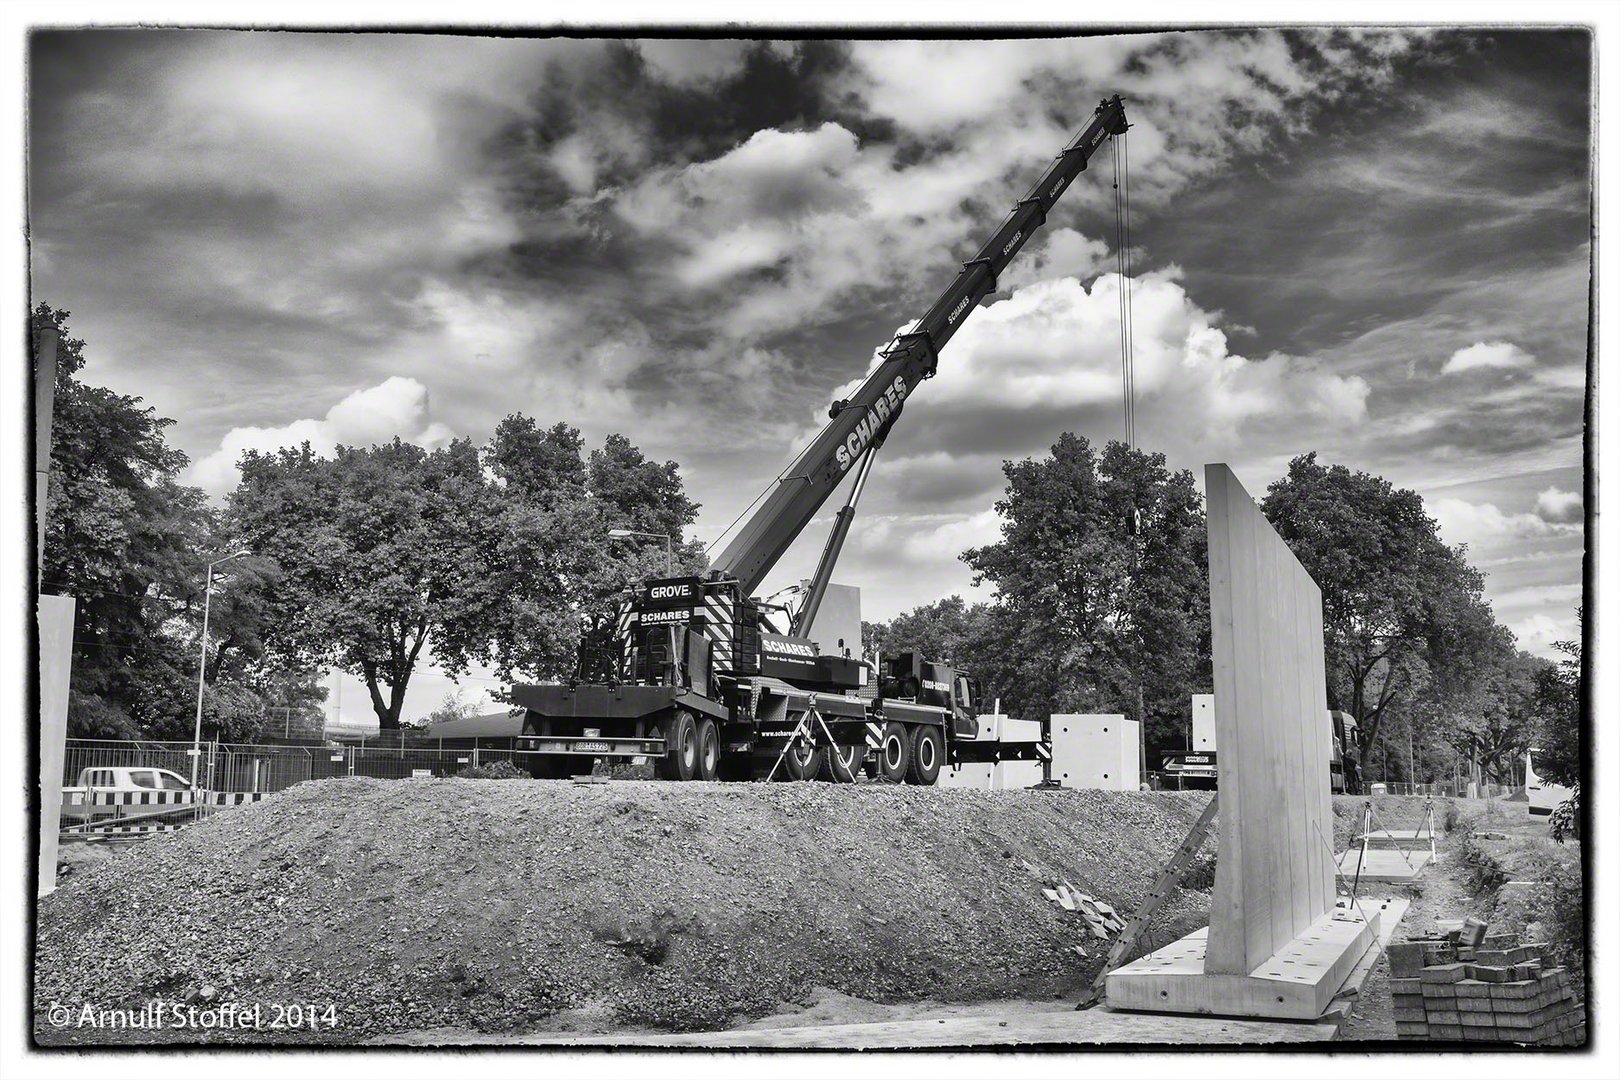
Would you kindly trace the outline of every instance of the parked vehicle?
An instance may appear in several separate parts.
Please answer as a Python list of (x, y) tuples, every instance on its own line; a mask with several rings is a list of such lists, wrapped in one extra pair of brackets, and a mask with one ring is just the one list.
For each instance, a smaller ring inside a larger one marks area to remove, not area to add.
[(114, 767), (91, 767), (81, 770), (77, 785), (63, 788), (62, 818), (66, 820), (83, 821), (115, 816), (126, 816), (126, 805), (97, 805), (91, 797), (97, 793), (190, 792), (191, 781), (169, 770), (159, 768), (118, 766)]

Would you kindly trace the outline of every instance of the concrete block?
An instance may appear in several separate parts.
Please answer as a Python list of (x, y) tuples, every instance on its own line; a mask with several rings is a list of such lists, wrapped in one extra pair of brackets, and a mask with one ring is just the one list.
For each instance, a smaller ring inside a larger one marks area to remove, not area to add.
[(1042, 783), (1044, 779), (1042, 764), (1038, 761), (1006, 761), (995, 764), (992, 780), (992, 789), (997, 790), (1009, 790), (1026, 789)]
[(1461, 1012), (1455, 1009), (1429, 1009), (1428, 1014), (1428, 1022), (1432, 1025), (1461, 1025)]
[(1491, 1013), (1487, 1011), (1483, 1012), (1463, 1010), (1459, 1010), (1460, 1023), (1465, 1027), (1495, 1027)]
[(1421, 994), (1421, 979), (1415, 975), (1410, 977), (1393, 977), (1389, 979), (1389, 986), (1392, 993), (1397, 996), (1403, 994)]
[(1516, 1033), (1536, 1028), (1550, 1019), (1548, 1009), (1535, 1009), (1527, 1012), (1499, 1012), (1494, 1014), (1496, 1026), (1505, 1029), (1513, 1029)]
[(1393, 1017), (1396, 1022), (1425, 1022), (1427, 1018), (1425, 1010), (1421, 1007), (1411, 1008), (1396, 1006), (1393, 1010)]
[(1471, 978), (1479, 981), (1491, 983), (1505, 983), (1518, 981), (1513, 969), (1509, 967), (1504, 967), (1477, 964), (1469, 966), (1468, 970)]
[(1518, 936), (1510, 933), (1487, 933), (1479, 943), (1481, 947), (1492, 949), (1501, 949), (1510, 948), (1518, 944)]
[(1053, 714), (1050, 724), (1052, 743), (1052, 778), (1067, 787), (1092, 789), (1134, 791), (1140, 787), (1140, 725), (1118, 714)]
[(1436, 966), (1456, 962), (1456, 954), (1455, 947), (1446, 942), (1425, 942), (1424, 966)]
[(1488, 1016), (1492, 1013), (1493, 1005), (1489, 998), (1477, 997), (1457, 997), (1455, 1000), (1458, 1011), (1465, 1014), (1482, 1014)]
[(989, 763), (965, 763), (956, 767), (941, 767), (936, 786), (948, 788), (974, 788), (988, 790), (992, 789), (993, 773), (993, 765)]
[(1421, 942), (1401, 942), (1388, 945), (1385, 951), (1389, 958), (1391, 975), (1396, 979), (1416, 978), (1420, 973), (1424, 965), (1425, 947)]
[(1488, 928), (1486, 922), (1474, 917), (1469, 917), (1465, 920), (1459, 936), (1460, 943), (1471, 947), (1479, 945), (1487, 933)]
[(1397, 1038), (1416, 1038), (1421, 1039), (1429, 1037), (1429, 1024), (1422, 1022), (1415, 1022), (1403, 1021), (1397, 1017), (1395, 1024)]
[(1460, 963), (1451, 963), (1426, 967), (1421, 971), (1420, 980), (1425, 984), (1446, 984), (1458, 982), (1469, 976), (1466, 966)]
[(1541, 992), (1539, 984), (1535, 981), (1512, 981), (1497, 983), (1480, 983), (1488, 988), (1488, 997), (1498, 1001), (1521, 1001), (1534, 998)]
[(1462, 1039), (1463, 1029), (1460, 1022), (1450, 1023), (1437, 1022), (1432, 1017), (1429, 1023), (1430, 1037), (1435, 1041), (1457, 1041)]
[(1460, 998), (1467, 997), (1487, 999), (1491, 996), (1491, 986), (1497, 985), (1471, 979), (1466, 979), (1454, 984), (1456, 995)]
[(1436, 999), (1454, 1000), (1456, 996), (1455, 984), (1445, 983), (1427, 983), (1423, 984), (1422, 993), (1427, 1002)]

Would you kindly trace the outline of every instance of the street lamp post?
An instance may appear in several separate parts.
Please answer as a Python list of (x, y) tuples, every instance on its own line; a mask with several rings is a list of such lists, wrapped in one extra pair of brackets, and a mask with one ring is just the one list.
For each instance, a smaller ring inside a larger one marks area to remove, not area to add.
[(219, 564), (252, 554), (243, 549), (208, 563), (205, 590), (205, 606), (202, 626), (199, 665), (198, 690), (193, 743), (191, 754), (191, 788), (195, 791), (197, 787), (197, 778), (200, 755), (200, 740), (204, 698), (208, 629), (211, 601), (211, 592), (214, 569)]
[(661, 539), (666, 543), (666, 575), (673, 576), (673, 555), (672, 538), (668, 534), (618, 528), (608, 530), (608, 537), (618, 539), (637, 537)]

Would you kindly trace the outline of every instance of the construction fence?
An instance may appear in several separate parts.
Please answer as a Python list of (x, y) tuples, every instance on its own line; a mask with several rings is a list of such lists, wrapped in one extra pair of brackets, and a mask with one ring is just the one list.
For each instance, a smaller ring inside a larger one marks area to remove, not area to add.
[[(209, 791), (273, 793), (304, 781), (351, 776), (366, 776), (384, 779), (451, 776), (466, 767), (503, 761), (519, 764), (517, 754), (505, 747), (446, 748), (432, 743), (330, 746), (204, 743), (197, 758), (196, 784)], [(157, 768), (191, 779), (193, 745), (189, 742), (69, 739), (66, 746), (63, 786), (76, 786), (83, 771), (90, 768)]]

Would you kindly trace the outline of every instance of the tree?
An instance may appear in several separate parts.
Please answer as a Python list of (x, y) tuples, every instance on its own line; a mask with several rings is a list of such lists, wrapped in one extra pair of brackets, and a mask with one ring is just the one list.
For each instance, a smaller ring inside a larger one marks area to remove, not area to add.
[(382, 729), (397, 729), (406, 690), (430, 638), (437, 663), (452, 674), (463, 672), (482, 646), (482, 619), (491, 596), (483, 586), (492, 540), (489, 525), (491, 510), (477, 450), (464, 439), (432, 452), (398, 440), (364, 449), (339, 447), (331, 460), (317, 457), (308, 445), (267, 454), (248, 450), (239, 464), (241, 480), (229, 500), (230, 536), (275, 565), (278, 578), (265, 595), (266, 635), (276, 649), (307, 664), (327, 664), (363, 678)]
[(1272, 484), (1260, 506), (1322, 591), (1329, 706), (1355, 716), (1361, 733), (1360, 764), (1364, 772), (1383, 722), (1393, 708), (1419, 694), (1454, 695), (1489, 648), (1496, 622), (1482, 598), (1483, 576), (1466, 562), (1466, 549), (1447, 547), (1415, 491), (1396, 489), (1383, 478), (1319, 463), (1314, 452), (1292, 459), (1287, 474)]
[(1203, 514), (1190, 472), (1169, 473), (1162, 454), (1147, 454), (1113, 441), (1098, 458), (1087, 440), (1065, 432), (1046, 459), (1004, 463), (1008, 486), (996, 508), (1003, 518), (1001, 542), (968, 551), (962, 557), (976, 572), (975, 583), (993, 582), (999, 598), (982, 625), (988, 633), (979, 643), (980, 662), (1013, 712), (1026, 715), (1071, 711), (1117, 711), (1145, 719), (1147, 740), (1159, 746), (1178, 742), (1189, 695), (1209, 687), (1207, 582)]
[(448, 693), (433, 710), (416, 722), (403, 721), (402, 726), (425, 729), (436, 723), (440, 723), (468, 719), (478, 714), (477, 706), (465, 700), (464, 690), (458, 686)]
[(863, 654), (869, 658), (909, 651), (919, 652), (929, 660), (971, 667), (969, 659), (981, 634), (988, 606), (982, 603), (969, 605), (959, 596), (953, 595), (933, 604), (921, 606), (896, 617), (888, 623), (862, 622)]
[(675, 462), (651, 463), (622, 436), (614, 435), (585, 462), (578, 431), (561, 423), (545, 430), (525, 416), (505, 418), (481, 451), (465, 439), (431, 452), (399, 440), (367, 449), (339, 447), (331, 460), (317, 456), (309, 447), (243, 455), (240, 482), (229, 502), (230, 536), (273, 561), (277, 578), (264, 589), (268, 648), (307, 663), (331, 664), (364, 679), (382, 728), (396, 728), (410, 678), (427, 655), (453, 677), (476, 663), (490, 665), (502, 678), (559, 679), (579, 671), (581, 656), (611, 656), (616, 599), (630, 582), (665, 573), (664, 545), (618, 544), (607, 535), (615, 527), (668, 532), (675, 539), (676, 572), (696, 573), (705, 566), (701, 547), (681, 537), (698, 509), (684, 494)]
[[(499, 493), (498, 526), (487, 584), (499, 602), (488, 603), (487, 636), (480, 658), (504, 677), (605, 679), (614, 673), (616, 613), (626, 587), (649, 577), (700, 573), (708, 563), (700, 545), (683, 539), (699, 508), (685, 496), (676, 462), (652, 463), (622, 435), (613, 434), (584, 461), (578, 431), (560, 423), (542, 433), (532, 420), (516, 415), (504, 419), (483, 454)], [(607, 534), (618, 527), (670, 536), (673, 567), (667, 566), (665, 544), (640, 538), (617, 542)]]
[[(197, 690), (196, 675), (205, 563), (216, 546), (214, 517), (202, 491), (177, 481), (188, 459), (164, 441), (171, 422), (134, 398), (82, 381), (86, 342), (71, 335), (68, 312), (41, 303), (30, 315), (33, 335), (53, 326), (60, 336), (41, 591), (74, 596), (76, 607), (68, 731), (73, 737), (190, 737)], [(231, 681), (219, 686), (219, 657), (237, 646), (220, 649), (213, 635), (208, 682), (216, 688), (205, 701), (207, 718), (230, 718), (229, 727), (242, 728), (242, 717), (263, 712), (251, 688)], [(240, 619), (232, 633), (253, 636)]]
[[(1537, 774), (1557, 784), (1573, 788), (1578, 787), (1582, 774), (1582, 744), (1581, 721), (1584, 680), (1582, 664), (1583, 651), (1580, 640), (1554, 642), (1554, 648), (1562, 654), (1563, 658), (1540, 669), (1535, 677), (1534, 696), (1538, 721), (1535, 728), (1534, 764)], [(1578, 607), (1576, 614), (1578, 625), (1584, 625), (1584, 611)]]

